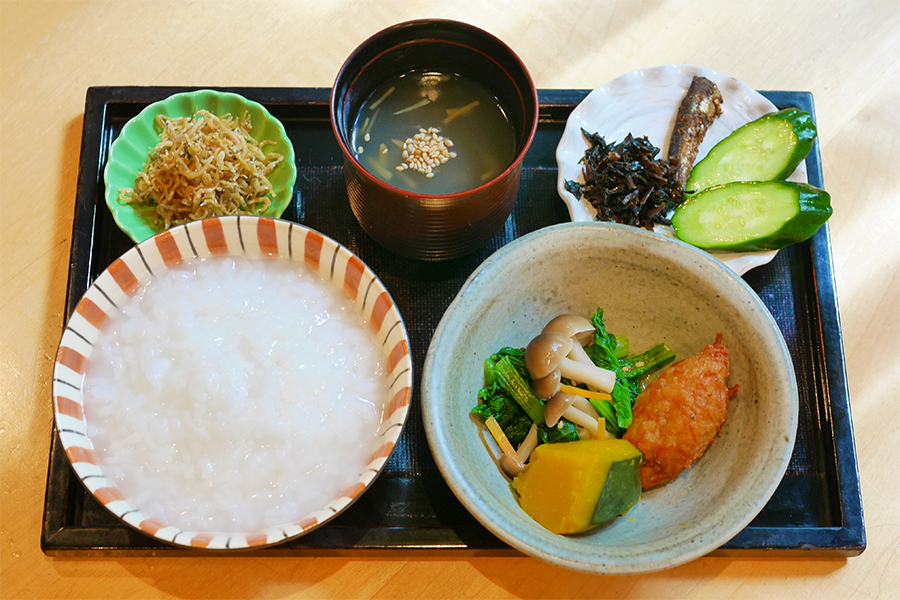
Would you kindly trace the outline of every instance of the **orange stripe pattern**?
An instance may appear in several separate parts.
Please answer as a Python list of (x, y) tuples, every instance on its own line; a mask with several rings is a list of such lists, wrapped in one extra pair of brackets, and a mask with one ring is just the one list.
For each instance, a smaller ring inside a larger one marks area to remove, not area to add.
[(191, 539), (190, 544), (192, 547), (201, 548), (207, 548), (215, 536), (213, 534), (205, 533), (198, 533)]
[(126, 294), (133, 295), (137, 290), (139, 286), (139, 280), (121, 257), (110, 265), (108, 271), (119, 286)]
[(273, 256), (278, 254), (278, 246), (276, 232), (275, 221), (271, 219), (259, 219), (257, 226), (257, 234), (260, 250), (265, 254)]
[(98, 465), (99, 462), (95, 454), (91, 449), (79, 446), (71, 446), (65, 450), (69, 459), (73, 464), (78, 463), (85, 463), (94, 465)]
[(224, 233), (224, 229), (221, 220), (217, 219), (201, 219), (203, 233), (209, 250), (212, 255), (223, 255), (228, 254), (229, 250), (227, 244)]
[(247, 545), (250, 547), (260, 546), (266, 543), (268, 539), (267, 535), (263, 533), (257, 533), (253, 534), (250, 534), (246, 536)]
[(320, 266), (322, 247), (323, 249), (324, 239), (322, 235), (312, 231), (309, 231), (306, 236), (305, 242), (304, 257), (306, 262), (314, 271), (318, 271)]
[(81, 404), (63, 396), (55, 396), (56, 405), (56, 409), (59, 414), (64, 415), (79, 420), (83, 419), (83, 412)]
[(97, 489), (93, 492), (94, 496), (104, 505), (118, 501), (123, 501), (124, 498), (119, 490), (114, 487), (105, 487)]
[(350, 299), (355, 301), (358, 297), (360, 283), (365, 268), (361, 260), (354, 256), (349, 258), (345, 272), (343, 286), (345, 292)]
[(84, 355), (71, 348), (63, 345), (59, 350), (57, 361), (58, 363), (67, 367), (79, 375), (83, 375), (87, 359)]
[(307, 517), (293, 523), (300, 528), (305, 531), (318, 524), (318, 520), (314, 517)]
[(386, 317), (393, 306), (393, 304), (388, 293), (385, 291), (378, 295), (373, 307), (371, 321), (375, 332), (380, 331)]
[(99, 329), (108, 318), (108, 314), (95, 303), (85, 296), (79, 303), (76, 308), (75, 311), (88, 321), (90, 324)]
[(394, 444), (390, 442), (386, 442), (380, 447), (375, 452), (372, 457), (372, 462), (381, 458), (387, 458), (390, 454), (394, 448)]
[(365, 484), (358, 482), (338, 495), (339, 498), (347, 497), (352, 499), (357, 497), (365, 488)]
[(394, 395), (389, 404), (388, 413), (390, 416), (400, 409), (409, 406), (411, 391), (411, 387), (403, 387)]
[(155, 535), (158, 531), (167, 527), (167, 525), (155, 518), (147, 519), (140, 522), (139, 529), (149, 535)]
[(408, 345), (405, 339), (401, 339), (393, 348), (388, 357), (388, 371), (392, 373), (403, 358), (409, 355)]
[(163, 260), (168, 267), (179, 265), (183, 262), (183, 256), (173, 236), (170, 231), (164, 231), (153, 238)]

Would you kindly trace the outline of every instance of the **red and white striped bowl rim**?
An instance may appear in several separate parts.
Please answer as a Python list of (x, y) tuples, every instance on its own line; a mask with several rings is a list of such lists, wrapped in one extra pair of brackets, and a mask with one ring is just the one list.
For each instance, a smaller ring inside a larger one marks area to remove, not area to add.
[[(244, 549), (274, 544), (308, 533), (341, 513), (365, 491), (382, 470), (399, 437), (408, 416), (413, 377), (408, 335), (400, 314), (391, 297), (377, 276), (351, 251), (319, 232), (289, 221), (262, 217), (237, 216), (205, 219), (169, 229), (133, 247), (114, 262), (93, 282), (74, 310), (62, 334), (54, 369), (53, 402), (57, 430), (70, 463), (87, 490), (103, 505), (124, 522), (150, 536), (176, 545), (217, 550)], [(87, 434), (82, 395), (85, 366), (101, 326), (117, 309), (116, 302), (126, 295), (134, 295), (149, 277), (188, 258), (231, 255), (262, 259), (285, 259), (302, 263), (344, 291), (353, 302), (358, 316), (370, 329), (388, 360), (390, 396), (369, 463), (354, 484), (319, 510), (288, 523), (274, 525), (257, 532), (200, 533), (182, 530), (144, 515), (104, 475)]]

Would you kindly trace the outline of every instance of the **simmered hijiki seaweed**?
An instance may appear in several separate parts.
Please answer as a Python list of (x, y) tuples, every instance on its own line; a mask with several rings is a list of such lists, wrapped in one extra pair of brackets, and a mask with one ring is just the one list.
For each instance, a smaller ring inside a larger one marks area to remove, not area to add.
[(683, 200), (683, 192), (675, 176), (677, 165), (669, 160), (656, 158), (660, 151), (645, 137), (636, 138), (630, 133), (619, 143), (607, 143), (603, 136), (582, 129), (582, 133), (590, 145), (579, 162), (582, 166), (585, 183), (569, 180), (565, 181), (565, 188), (577, 198), (588, 200), (597, 211), (596, 220), (613, 222), (646, 228), (652, 230), (656, 224), (670, 225), (667, 215)]

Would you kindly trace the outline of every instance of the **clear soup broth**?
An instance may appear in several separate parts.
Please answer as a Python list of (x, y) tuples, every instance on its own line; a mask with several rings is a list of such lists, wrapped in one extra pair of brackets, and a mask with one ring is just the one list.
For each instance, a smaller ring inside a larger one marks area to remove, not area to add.
[(431, 195), (445, 195), (473, 189), (493, 179), (510, 165), (515, 155), (516, 143), (514, 130), (496, 97), (478, 82), (460, 75), (418, 71), (404, 74), (384, 82), (367, 98), (356, 117), (351, 135), (352, 146), (356, 158), (370, 173), (389, 184), (410, 192)]

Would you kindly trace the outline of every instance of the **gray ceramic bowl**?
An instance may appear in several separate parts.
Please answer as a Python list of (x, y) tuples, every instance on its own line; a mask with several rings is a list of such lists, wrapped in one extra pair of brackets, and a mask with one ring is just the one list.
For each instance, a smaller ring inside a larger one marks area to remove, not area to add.
[[(566, 568), (595, 573), (635, 573), (665, 569), (707, 554), (737, 534), (759, 513), (780, 483), (792, 453), (798, 416), (798, 394), (791, 359), (775, 321), (753, 290), (727, 267), (697, 249), (658, 234), (619, 225), (599, 223), (566, 223), (528, 234), (497, 251), (473, 273), (449, 307), (434, 334), (423, 370), (422, 403), (427, 437), (438, 466), (456, 496), (481, 523), (507, 544), (529, 555)], [(635, 352), (664, 340), (681, 358), (699, 351), (721, 332), (731, 358), (729, 385), (740, 384), (740, 391), (730, 400), (727, 420), (717, 440), (697, 463), (671, 483), (646, 491), (634, 509), (606, 526), (576, 536), (553, 535), (521, 511), (497, 465), (498, 449), (479, 419), (469, 415), (482, 381), (482, 360), (501, 346), (523, 346), (556, 314), (572, 312), (588, 316), (601, 306), (609, 331), (627, 335)]]

